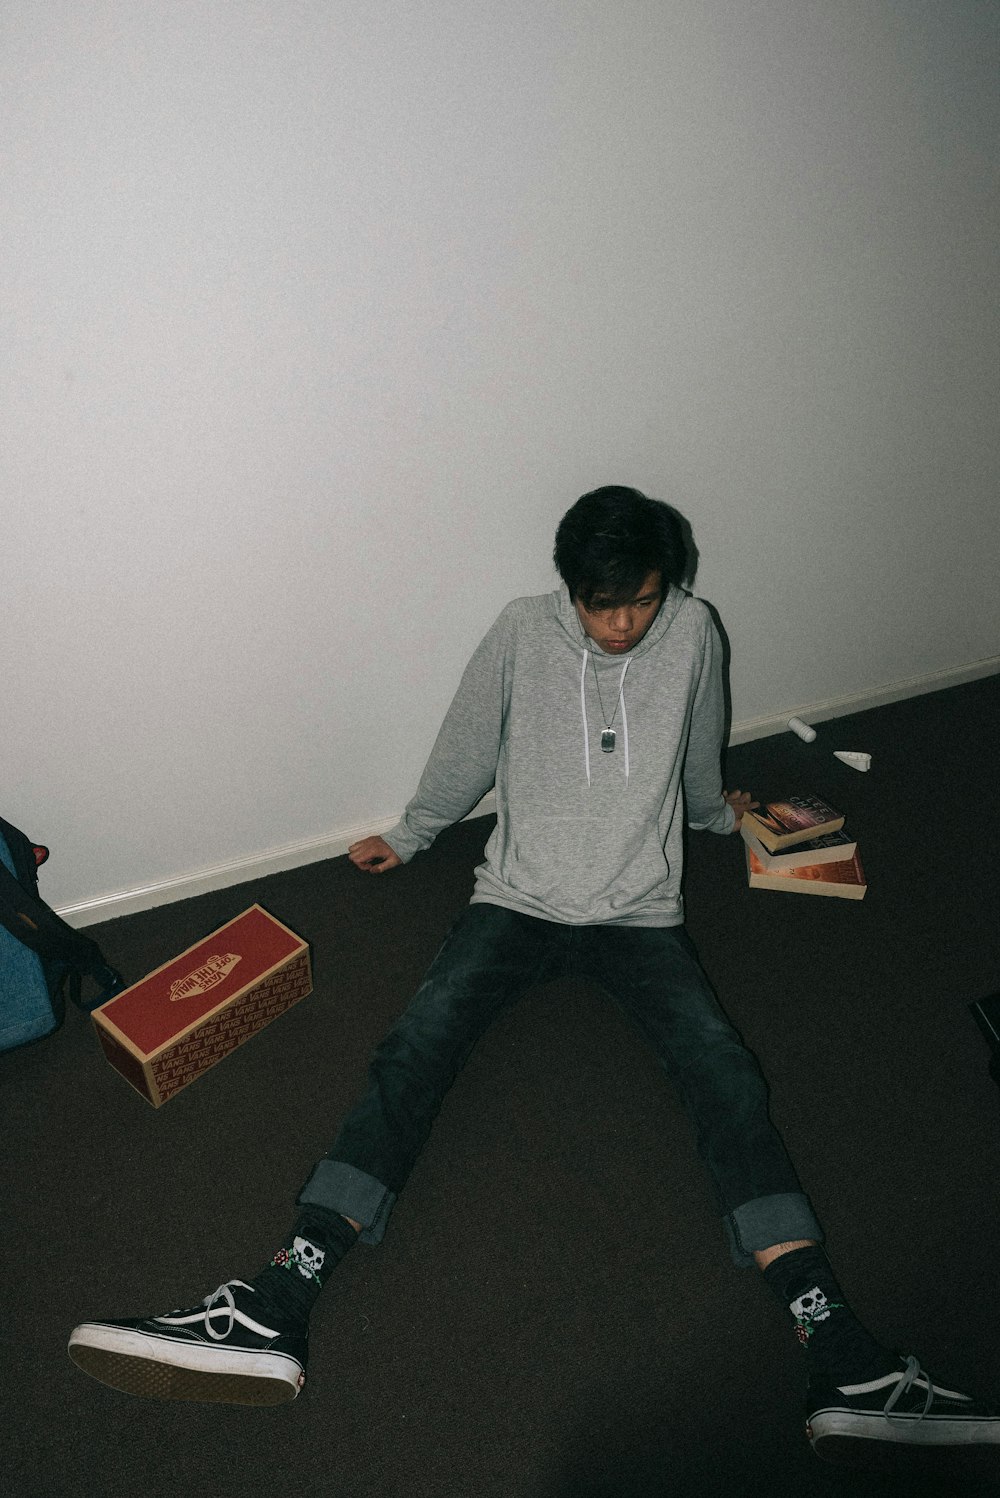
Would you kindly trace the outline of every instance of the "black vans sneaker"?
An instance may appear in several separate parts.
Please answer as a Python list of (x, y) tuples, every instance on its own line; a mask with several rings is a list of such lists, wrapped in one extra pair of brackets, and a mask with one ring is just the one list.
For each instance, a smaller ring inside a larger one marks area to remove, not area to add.
[(142, 1397), (266, 1406), (292, 1401), (305, 1381), (308, 1323), (275, 1315), (270, 1306), (255, 1306), (255, 1288), (235, 1279), (205, 1298), (199, 1307), (150, 1318), (83, 1323), (72, 1332), (68, 1348), (71, 1359), (89, 1375), (121, 1391)]
[(835, 1461), (849, 1447), (856, 1449), (859, 1442), (902, 1443), (913, 1445), (967, 1447), (1000, 1443), (1000, 1413), (977, 1404), (969, 1395), (934, 1384), (914, 1357), (908, 1357), (900, 1369), (870, 1382), (826, 1390), (810, 1389), (806, 1431), (816, 1454)]

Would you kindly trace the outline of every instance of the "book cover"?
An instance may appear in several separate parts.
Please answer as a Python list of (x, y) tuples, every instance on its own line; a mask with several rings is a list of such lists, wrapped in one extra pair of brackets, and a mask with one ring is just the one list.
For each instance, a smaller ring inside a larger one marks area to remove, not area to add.
[(756, 810), (744, 813), (743, 822), (768, 851), (773, 853), (840, 830), (844, 823), (845, 817), (817, 797), (793, 796), (783, 800), (766, 803)]
[(858, 900), (863, 899), (868, 887), (858, 851), (847, 861), (809, 865), (778, 870), (765, 868), (747, 844), (746, 851), (750, 887), (794, 893), (823, 895)]
[(770, 853), (749, 828), (744, 818), (740, 828), (741, 835), (765, 869), (793, 868), (816, 864), (848, 861), (853, 856), (857, 847), (856, 841), (841, 830), (797, 845), (789, 850), (777, 853)]

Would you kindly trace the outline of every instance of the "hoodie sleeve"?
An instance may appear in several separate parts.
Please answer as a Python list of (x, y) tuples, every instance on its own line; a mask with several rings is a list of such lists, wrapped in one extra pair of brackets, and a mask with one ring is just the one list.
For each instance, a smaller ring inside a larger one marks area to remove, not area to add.
[(688, 825), (694, 830), (708, 830), (722, 834), (731, 833), (735, 820), (735, 813), (722, 796), (721, 761), (724, 726), (724, 699), (722, 681), (722, 647), (714, 624), (706, 612), (706, 629), (701, 672), (694, 699), (683, 777)]
[(470, 660), (444, 720), (416, 790), (400, 821), (383, 837), (405, 863), (417, 852), (428, 847), (442, 830), (465, 817), (494, 785), (498, 765), (504, 721), (509, 703), (512, 641), (508, 609), (503, 612), (488, 632)]

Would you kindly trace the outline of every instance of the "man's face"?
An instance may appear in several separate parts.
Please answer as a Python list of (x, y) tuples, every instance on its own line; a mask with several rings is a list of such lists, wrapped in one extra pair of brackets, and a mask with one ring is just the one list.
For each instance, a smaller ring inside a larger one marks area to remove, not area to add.
[(663, 599), (661, 573), (652, 570), (644, 579), (637, 595), (627, 603), (619, 605), (603, 605), (599, 596), (593, 599), (588, 609), (578, 597), (575, 604), (583, 629), (602, 651), (611, 654), (626, 654), (640, 642), (655, 620)]

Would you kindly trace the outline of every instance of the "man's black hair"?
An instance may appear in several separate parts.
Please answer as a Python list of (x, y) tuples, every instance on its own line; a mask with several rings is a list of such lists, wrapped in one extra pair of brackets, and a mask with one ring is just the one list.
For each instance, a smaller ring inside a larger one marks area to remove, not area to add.
[(555, 535), (554, 562), (573, 599), (578, 599), (588, 608), (598, 599), (602, 605), (621, 606), (637, 596), (648, 573), (660, 572), (664, 593), (670, 583), (680, 583), (686, 570), (686, 550), (681, 526), (674, 511), (662, 501), (651, 499), (632, 487), (604, 486), (582, 496), (563, 517)]

